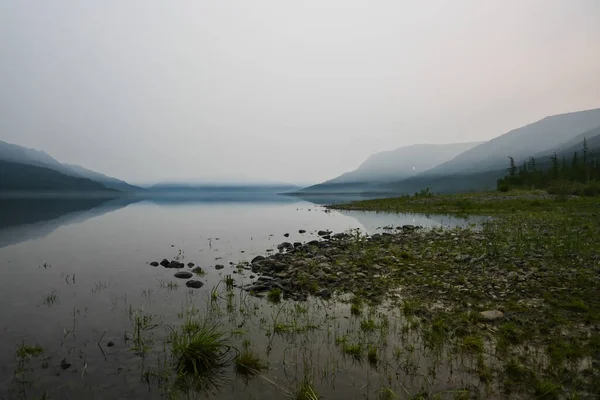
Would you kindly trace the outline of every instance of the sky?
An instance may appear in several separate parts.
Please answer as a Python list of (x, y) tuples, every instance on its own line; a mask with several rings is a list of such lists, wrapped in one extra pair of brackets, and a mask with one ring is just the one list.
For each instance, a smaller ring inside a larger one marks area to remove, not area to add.
[(243, 181), (254, 182), (318, 183), (355, 168), (371, 154), (412, 144), (461, 142), (486, 140), (549, 115), (600, 107), (600, 0), (449, 0), (413, 1), (381, 0), (194, 0), (187, 1), (141, 0), (65, 1), (4, 0), (0, 2), (0, 140), (43, 150), (61, 161), (76, 164), (135, 183)]

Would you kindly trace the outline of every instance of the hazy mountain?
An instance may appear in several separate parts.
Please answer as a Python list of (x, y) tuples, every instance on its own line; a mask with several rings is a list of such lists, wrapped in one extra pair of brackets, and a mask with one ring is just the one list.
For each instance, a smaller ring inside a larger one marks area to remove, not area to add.
[(71, 164), (62, 164), (69, 168), (72, 172), (78, 176), (90, 179), (100, 183), (109, 188), (124, 191), (136, 191), (143, 190), (142, 188), (132, 185), (122, 180), (116, 178), (110, 177), (100, 173), (90, 170), (80, 166)]
[(50, 169), (72, 177), (82, 178), (86, 178), (100, 183), (108, 188), (124, 191), (129, 191), (142, 190), (121, 180), (104, 175), (77, 165), (65, 164), (61, 163), (50, 155), (42, 151), (0, 141), (0, 160), (4, 161), (31, 165)]
[(352, 193), (368, 191), (376, 191), (379, 184), (386, 182), (395, 181), (414, 176), (447, 161), (464, 152), (480, 144), (481, 142), (468, 143), (446, 144), (441, 145), (433, 144), (422, 144), (403, 147), (394, 150), (377, 153), (372, 155), (355, 170), (317, 185), (312, 186), (302, 190), (301, 192), (313, 192), (332, 193), (339, 192)]
[(192, 184), (170, 183), (162, 183), (148, 187), (147, 190), (150, 193), (173, 192), (184, 193), (193, 193), (197, 192), (208, 193), (221, 193), (234, 192), (238, 193), (261, 192), (276, 193), (299, 189), (296, 185), (282, 184), (228, 184)]
[(424, 173), (423, 176), (432, 175), (446, 176), (451, 174), (490, 171), (504, 168), (507, 164), (508, 157), (512, 156), (517, 160), (522, 160), (540, 153), (550, 151), (575, 138), (585, 132), (600, 126), (600, 108), (586, 111), (575, 112), (547, 117), (539, 121), (511, 131), (462, 153), (451, 160), (441, 164)]
[(63, 192), (100, 192), (115, 191), (111, 189), (107, 189), (104, 185), (86, 178), (69, 176), (52, 169), (26, 164), (4, 161), (0, 160), (0, 192), (20, 192), (24, 191), (35, 192), (46, 192), (50, 191)]

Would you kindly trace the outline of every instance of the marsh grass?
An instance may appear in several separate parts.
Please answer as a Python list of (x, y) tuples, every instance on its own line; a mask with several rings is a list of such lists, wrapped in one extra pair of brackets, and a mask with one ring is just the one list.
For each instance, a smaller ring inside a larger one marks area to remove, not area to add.
[(60, 304), (60, 299), (57, 291), (56, 290), (52, 290), (51, 292), (43, 296), (43, 303), (47, 306), (49, 307), (56, 304)]
[(263, 370), (267, 369), (267, 365), (256, 352), (246, 349), (237, 355), (235, 362), (235, 369), (237, 374), (246, 377), (251, 377), (260, 374)]
[(194, 387), (202, 389), (218, 386), (222, 378), (222, 370), (230, 365), (232, 358), (230, 352), (231, 348), (226, 334), (216, 322), (205, 319), (189, 319), (177, 330), (173, 330), (170, 337), (171, 351), (176, 372), (181, 381)]
[(26, 359), (36, 357), (42, 355), (45, 351), (43, 347), (36, 345), (30, 346), (23, 343), (17, 348), (16, 354), (19, 359)]

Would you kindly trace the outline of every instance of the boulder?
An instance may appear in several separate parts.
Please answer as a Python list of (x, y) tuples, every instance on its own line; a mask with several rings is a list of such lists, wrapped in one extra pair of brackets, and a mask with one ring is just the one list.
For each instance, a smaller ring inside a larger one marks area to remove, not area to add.
[(484, 321), (491, 322), (503, 319), (504, 315), (501, 311), (497, 310), (488, 310), (479, 313), (480, 318)]
[(251, 264), (252, 264), (265, 260), (265, 257), (259, 255), (259, 256), (254, 257), (251, 262)]
[(186, 286), (190, 288), (200, 288), (204, 285), (201, 281), (195, 280), (190, 280), (186, 282)]
[(184, 268), (184, 264), (180, 262), (174, 260), (172, 261), (171, 261), (167, 267), (168, 268), (175, 268), (177, 269)]

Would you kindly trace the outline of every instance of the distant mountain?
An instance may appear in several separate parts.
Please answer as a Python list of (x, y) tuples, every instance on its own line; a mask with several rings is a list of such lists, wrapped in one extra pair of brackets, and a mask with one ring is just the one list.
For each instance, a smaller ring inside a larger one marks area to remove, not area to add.
[(123, 191), (137, 191), (142, 189), (115, 178), (113, 178), (77, 165), (65, 164), (61, 163), (51, 156), (42, 151), (0, 141), (0, 160), (4, 161), (36, 166), (50, 169), (61, 173), (68, 176), (79, 178), (86, 178), (102, 184), (108, 188)]
[(47, 192), (51, 191), (60, 192), (110, 192), (119, 193), (115, 190), (109, 189), (99, 183), (86, 178), (82, 178), (69, 176), (55, 170), (38, 166), (4, 161), (0, 160), (0, 192), (21, 192), (25, 191), (38, 192)]
[(162, 183), (148, 187), (147, 190), (150, 193), (176, 192), (179, 193), (225, 193), (229, 192), (242, 193), (256, 192), (267, 193), (278, 193), (292, 190), (296, 190), (300, 187), (294, 185), (280, 184), (267, 184), (263, 185), (259, 184), (191, 184), (169, 183)]
[(424, 176), (445, 176), (455, 174), (465, 174), (496, 170), (505, 168), (508, 156), (512, 156), (517, 160), (523, 160), (540, 153), (550, 151), (575, 138), (585, 132), (600, 126), (600, 109), (590, 110), (563, 114), (547, 117), (539, 121), (511, 131), (462, 153), (451, 160), (437, 166), (422, 174)]
[(428, 170), (439, 164), (452, 159), (458, 155), (482, 143), (480, 142), (468, 143), (446, 144), (441, 145), (433, 144), (422, 144), (403, 147), (394, 150), (377, 153), (372, 155), (355, 170), (345, 173), (340, 176), (322, 183), (303, 189), (300, 193), (356, 193), (368, 191), (379, 191), (378, 186), (386, 182), (395, 181), (411, 177)]
[(551, 151), (543, 152), (536, 155), (535, 157), (538, 158), (547, 156), (548, 157), (552, 156), (555, 151), (560, 159), (561, 156), (571, 157), (575, 151), (582, 155), (584, 138), (586, 140), (588, 148), (588, 152), (597, 152), (600, 148), (600, 125), (579, 135)]
[(116, 178), (110, 177), (100, 173), (90, 170), (80, 166), (71, 164), (62, 164), (69, 168), (72, 172), (78, 176), (90, 179), (95, 181), (101, 183), (108, 188), (123, 191), (139, 191), (143, 190), (142, 188), (132, 185), (122, 180)]

